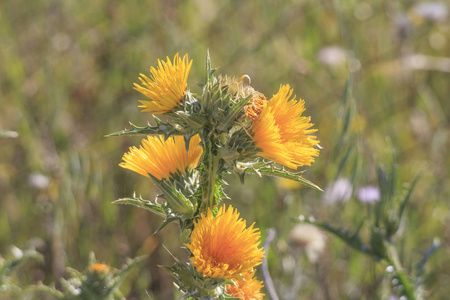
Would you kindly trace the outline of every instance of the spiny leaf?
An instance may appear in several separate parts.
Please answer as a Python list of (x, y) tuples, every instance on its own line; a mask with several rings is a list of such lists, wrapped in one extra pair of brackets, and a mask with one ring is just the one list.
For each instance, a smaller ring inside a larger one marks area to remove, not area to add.
[(115, 284), (116, 285), (121, 283), (128, 276), (130, 272), (134, 267), (138, 266), (144, 262), (147, 258), (147, 256), (143, 255), (145, 256), (140, 256), (133, 259), (130, 259), (121, 269), (116, 272), (115, 276), (119, 279)]
[(323, 229), (331, 233), (343, 241), (350, 246), (359, 251), (366, 254), (373, 256), (373, 250), (368, 247), (364, 244), (360, 238), (359, 233), (361, 225), (356, 232), (352, 233), (347, 230), (341, 228), (337, 228), (332, 226), (327, 223), (323, 222), (317, 222), (312, 219), (303, 219), (300, 221), (310, 224), (314, 225)]
[(118, 136), (131, 135), (164, 135), (166, 140), (170, 135), (183, 135), (183, 128), (177, 125), (173, 125), (168, 123), (163, 123), (158, 120), (156, 126), (147, 125), (146, 127), (141, 127), (134, 125), (130, 121), (131, 129), (126, 129), (106, 135), (106, 137)]
[(254, 164), (248, 167), (244, 168), (243, 172), (240, 172), (240, 178), (243, 183), (243, 176), (248, 172), (256, 174), (260, 176), (263, 175), (271, 176), (288, 179), (299, 182), (307, 186), (323, 192), (323, 191), (320, 187), (308, 180), (302, 177), (301, 174), (304, 172), (291, 172), (285, 169), (278, 168), (265, 162)]
[(164, 206), (155, 202), (155, 203), (150, 202), (152, 201), (142, 199), (141, 197), (138, 198), (133, 195), (133, 197), (127, 198), (123, 198), (113, 201), (112, 203), (116, 204), (120, 204), (133, 205), (150, 211), (162, 217), (167, 217), (167, 215), (164, 209)]
[(160, 226), (155, 230), (154, 234), (158, 233), (160, 231), (170, 223), (174, 221), (179, 220), (179, 218), (170, 216), (168, 216)]

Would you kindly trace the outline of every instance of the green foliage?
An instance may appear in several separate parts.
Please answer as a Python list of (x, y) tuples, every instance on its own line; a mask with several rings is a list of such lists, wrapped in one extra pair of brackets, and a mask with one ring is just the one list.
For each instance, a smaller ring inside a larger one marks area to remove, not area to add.
[(42, 261), (43, 259), (41, 255), (33, 249), (22, 250), (18, 248), (13, 246), (10, 251), (10, 255), (4, 258), (0, 254), (0, 294), (7, 296), (14, 297), (18, 297), (22, 291), (21, 287), (16, 285), (11, 278), (16, 269), (29, 260), (33, 260)]
[[(66, 266), (81, 270), (85, 267), (92, 250), (104, 261), (116, 264), (137, 253), (151, 254), (151, 259), (140, 275), (124, 282), (121, 289), (127, 298), (173, 299), (174, 292), (169, 275), (159, 270), (155, 262), (170, 266), (174, 261), (160, 245), (165, 244), (177, 258), (185, 253), (179, 242), (180, 229), (172, 223), (160, 234), (152, 236), (162, 221), (137, 208), (114, 205), (110, 202), (138, 191), (144, 199), (154, 199), (161, 191), (145, 178), (133, 178), (117, 166), (124, 151), (140, 140), (132, 135), (111, 139), (103, 136), (129, 123), (157, 125), (147, 113), (137, 113), (139, 94), (132, 90), (132, 83), (159, 58), (179, 53), (188, 53), (194, 60), (190, 78), (203, 78), (205, 49), (209, 48), (219, 72), (237, 75), (248, 74), (254, 87), (269, 96), (281, 83), (290, 83), (299, 97), (305, 99), (308, 113), (313, 117), (323, 151), (305, 177), (323, 188), (339, 177), (349, 177), (355, 193), (359, 187), (377, 184), (377, 164), (390, 161), (395, 148), (397, 182), (414, 182), (415, 174), (421, 174), (402, 216), (400, 226), (393, 238), (403, 267), (412, 279), (419, 261), (424, 298), (446, 299), (450, 291), (448, 232), (449, 164), (449, 93), (447, 59), (450, 52), (450, 31), (446, 23), (425, 18), (416, 12), (416, 2), (358, 1), (287, 1), (283, 2), (233, 1), (126, 1), (33, 1), (0, 1), (0, 34), (2, 41), (0, 52), (0, 129), (18, 133), (18, 138), (0, 138), (0, 253), (6, 253), (12, 244), (23, 248), (30, 242), (39, 241), (37, 249), (46, 259), (46, 265), (28, 264), (15, 270), (10, 279), (18, 287), (42, 281), (49, 285), (58, 281)], [(348, 228), (351, 236), (357, 232), (364, 243), (369, 244), (370, 228), (362, 221), (369, 217), (372, 222), (376, 213), (370, 204), (359, 204), (354, 196), (349, 202), (326, 206), (319, 191), (285, 186), (275, 177), (246, 176), (244, 187), (237, 177), (224, 175), (224, 179), (230, 184), (223, 189), (247, 220), (256, 222), (264, 234), (267, 227), (275, 227), (280, 238), (271, 251), (269, 268), (281, 298), (294, 286), (292, 264), (302, 274), (296, 298), (333, 299), (376, 299), (390, 296), (392, 291), (384, 286), (385, 270), (337, 239), (329, 238), (321, 260), (313, 264), (287, 243), (293, 224), (287, 216), (310, 215), (337, 228)], [(390, 200), (396, 214), (404, 195), (400, 192)], [(38, 185), (32, 180), (36, 174), (44, 175), (49, 184)], [(352, 79), (350, 97), (342, 95), (350, 74)], [(337, 47), (339, 56), (323, 55), (330, 46)], [(425, 255), (426, 265), (420, 263), (429, 248), (435, 255)], [(338, 143), (345, 127), (347, 141)], [(443, 242), (439, 248), (431, 246), (436, 239)], [(332, 65), (322, 58), (338, 58)], [(378, 223), (386, 230), (381, 214)], [(210, 64), (207, 77), (215, 73)]]
[(52, 295), (58, 299), (76, 299), (80, 300), (97, 299), (108, 300), (121, 299), (125, 299), (119, 289), (123, 282), (130, 274), (136, 266), (142, 264), (146, 257), (140, 257), (128, 260), (126, 264), (120, 269), (115, 269), (111, 270), (107, 265), (96, 263), (95, 255), (91, 252), (88, 267), (84, 272), (80, 272), (74, 269), (68, 268), (69, 278), (61, 280), (61, 284), (62, 290), (60, 291), (43, 285), (39, 285), (31, 288), (31, 289)]

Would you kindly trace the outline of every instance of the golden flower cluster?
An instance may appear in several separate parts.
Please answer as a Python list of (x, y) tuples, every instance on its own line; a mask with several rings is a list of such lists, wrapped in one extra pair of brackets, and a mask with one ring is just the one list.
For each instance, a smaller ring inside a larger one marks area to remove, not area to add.
[(205, 216), (203, 213), (200, 218), (195, 224), (194, 230), (191, 235), (191, 243), (186, 245), (190, 250), (193, 255), (190, 260), (199, 272), (208, 277), (229, 279), (236, 278), (242, 273), (251, 271), (255, 266), (259, 265), (264, 254), (262, 249), (258, 248), (260, 236), (259, 229), (253, 228), (253, 224), (248, 228), (246, 228), (246, 223), (243, 219), (239, 219), (239, 213), (230, 206), (226, 209), (222, 206), (215, 217), (210, 208)]
[[(152, 203), (145, 203), (144, 207), (158, 207), (157, 214), (169, 213), (172, 217), (177, 214), (177, 207), (186, 208), (189, 214), (179, 211), (181, 227), (191, 230), (189, 240), (185, 245), (190, 251), (190, 266), (207, 278), (213, 279), (222, 284), (228, 296), (246, 300), (262, 299), (264, 295), (260, 291), (264, 285), (255, 278), (255, 267), (261, 263), (265, 251), (260, 246), (260, 232), (253, 224), (248, 227), (237, 211), (230, 206), (217, 208), (219, 200), (211, 201), (219, 191), (216, 184), (221, 184), (221, 172), (234, 165), (241, 159), (245, 164), (248, 160), (257, 161), (261, 157), (295, 170), (302, 166), (309, 166), (319, 154), (317, 139), (309, 117), (302, 116), (305, 110), (304, 101), (295, 97), (289, 85), (281, 85), (279, 91), (269, 99), (262, 94), (243, 82), (244, 78), (250, 79), (246, 74), (239, 79), (224, 77), (213, 77), (207, 61), (207, 81), (202, 87), (202, 94), (198, 96), (187, 91), (187, 80), (192, 64), (187, 55), (180, 57), (177, 53), (173, 60), (159, 61), (157, 68), (151, 67), (149, 77), (140, 73), (140, 84), (135, 83), (134, 88), (149, 99), (139, 101), (143, 112), (149, 112), (154, 115), (165, 114), (173, 121), (156, 127), (147, 127), (151, 134), (142, 140), (141, 147), (130, 147), (128, 152), (124, 154), (120, 166), (155, 180), (163, 191), (162, 197), (167, 196), (169, 210)], [(185, 179), (195, 173), (195, 180)], [(182, 195), (182, 191), (190, 191), (189, 195)], [(219, 166), (224, 169), (219, 173)]]

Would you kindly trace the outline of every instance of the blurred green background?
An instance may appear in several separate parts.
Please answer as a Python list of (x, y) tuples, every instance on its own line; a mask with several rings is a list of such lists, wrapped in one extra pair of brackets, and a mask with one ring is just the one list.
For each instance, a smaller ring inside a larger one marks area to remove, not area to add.
[[(177, 226), (172, 225), (153, 236), (162, 219), (138, 208), (110, 204), (115, 199), (131, 196), (134, 191), (151, 200), (159, 193), (148, 179), (118, 167), (121, 157), (129, 146), (139, 144), (140, 137), (104, 138), (106, 134), (128, 127), (128, 122), (143, 126), (152, 118), (149, 114), (139, 112), (137, 101), (143, 97), (131, 88), (140, 73), (144, 73), (160, 59), (186, 53), (194, 60), (188, 83), (192, 92), (199, 92), (196, 82), (204, 81), (206, 49), (210, 51), (213, 66), (219, 67), (218, 72), (235, 76), (250, 75), (254, 88), (269, 97), (277, 91), (280, 84), (289, 83), (297, 96), (306, 100), (306, 114), (311, 116), (323, 148), (315, 163), (304, 176), (323, 188), (337, 178), (349, 178), (353, 188), (376, 184), (376, 165), (388, 165), (395, 157), (399, 189), (420, 173), (421, 178), (413, 194), (398, 244), (404, 266), (411, 272), (436, 237), (443, 245), (427, 264), (423, 289), (430, 299), (445, 299), (450, 291), (450, 220), (449, 199), (450, 41), (449, 5), (444, 2), (393, 1), (236, 1), (152, 1), (21, 0), (0, 2), (0, 127), (3, 131), (0, 140), (0, 252), (5, 255), (12, 244), (22, 248), (32, 245), (45, 256), (45, 263), (30, 264), (15, 276), (18, 285), (58, 282), (66, 267), (85, 269), (91, 250), (99, 261), (119, 268), (127, 257), (149, 254), (149, 259), (136, 275), (128, 279), (121, 288), (128, 299), (170, 299), (174, 297), (171, 277), (156, 265), (171, 265), (174, 261), (163, 245), (178, 257), (187, 257), (182, 249)], [(349, 202), (328, 203), (321, 192), (268, 178), (247, 177), (245, 185), (241, 185), (237, 177), (229, 175), (226, 191), (244, 218), (260, 227), (264, 238), (267, 228), (274, 227), (278, 235), (270, 251), (269, 266), (282, 299), (379, 299), (384, 295), (383, 267), (329, 236), (318, 262), (312, 262), (289, 242), (289, 233), (300, 213), (347, 228), (355, 228), (370, 212), (370, 205), (359, 203), (355, 196)], [(295, 296), (289, 295), (294, 277), (301, 279)], [(342, 100), (345, 84), (351, 76), (351, 95)]]

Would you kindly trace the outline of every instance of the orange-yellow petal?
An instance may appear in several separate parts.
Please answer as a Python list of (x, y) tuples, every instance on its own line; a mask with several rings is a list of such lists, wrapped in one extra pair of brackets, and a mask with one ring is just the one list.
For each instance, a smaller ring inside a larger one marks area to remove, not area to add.
[(218, 214), (214, 217), (210, 208), (206, 215), (202, 214), (200, 219), (196, 222), (190, 238), (192, 243), (186, 245), (190, 250), (192, 254), (190, 260), (193, 266), (206, 277), (229, 279), (236, 278), (241, 274), (252, 270), (252, 268), (260, 264), (264, 253), (263, 249), (258, 247), (260, 243), (260, 234), (259, 230), (253, 227), (254, 223), (247, 229), (245, 220), (239, 218), (239, 213), (230, 206), (226, 209), (222, 206), (219, 210)]
[(110, 267), (108, 265), (99, 263), (98, 263), (91, 265), (91, 272), (96, 273), (108, 273), (110, 271)]
[(187, 54), (181, 59), (177, 53), (174, 58), (172, 63), (168, 57), (166, 62), (158, 60), (158, 66), (155, 70), (154, 66), (150, 68), (150, 78), (142, 74), (141, 73), (139, 78), (141, 85), (134, 83), (134, 89), (138, 91), (150, 99), (150, 101), (146, 100), (140, 100), (142, 112), (149, 112), (155, 114), (160, 114), (168, 112), (174, 109), (184, 97), (187, 87), (187, 80), (192, 63), (188, 58)]
[(232, 297), (238, 298), (244, 300), (262, 300), (265, 294), (264, 294), (259, 291), (263, 288), (263, 283), (254, 278), (255, 270), (241, 274), (242, 279), (233, 279), (235, 285), (231, 284), (226, 284), (226, 292)]
[(138, 173), (144, 176), (150, 177), (149, 174), (155, 177), (159, 180), (166, 179), (176, 173), (185, 174), (187, 169), (192, 169), (196, 167), (202, 154), (203, 150), (200, 144), (200, 137), (197, 135), (190, 139), (189, 148), (187, 152), (184, 138), (181, 136), (170, 137), (166, 140), (158, 136), (150, 136), (142, 140), (142, 144), (139, 148), (131, 147), (129, 152), (124, 154), (123, 161), (120, 166)]
[(261, 151), (260, 156), (274, 161), (293, 169), (305, 165), (310, 165), (319, 154), (319, 150), (313, 146), (319, 143), (313, 133), (318, 130), (310, 128), (314, 125), (310, 122), (310, 118), (301, 116), (305, 109), (303, 100), (296, 100), (294, 95), (291, 100), (292, 90), (289, 85), (282, 85), (279, 90), (266, 104), (262, 109), (260, 114), (253, 120), (252, 127), (252, 131), (253, 139), (257, 148)]

